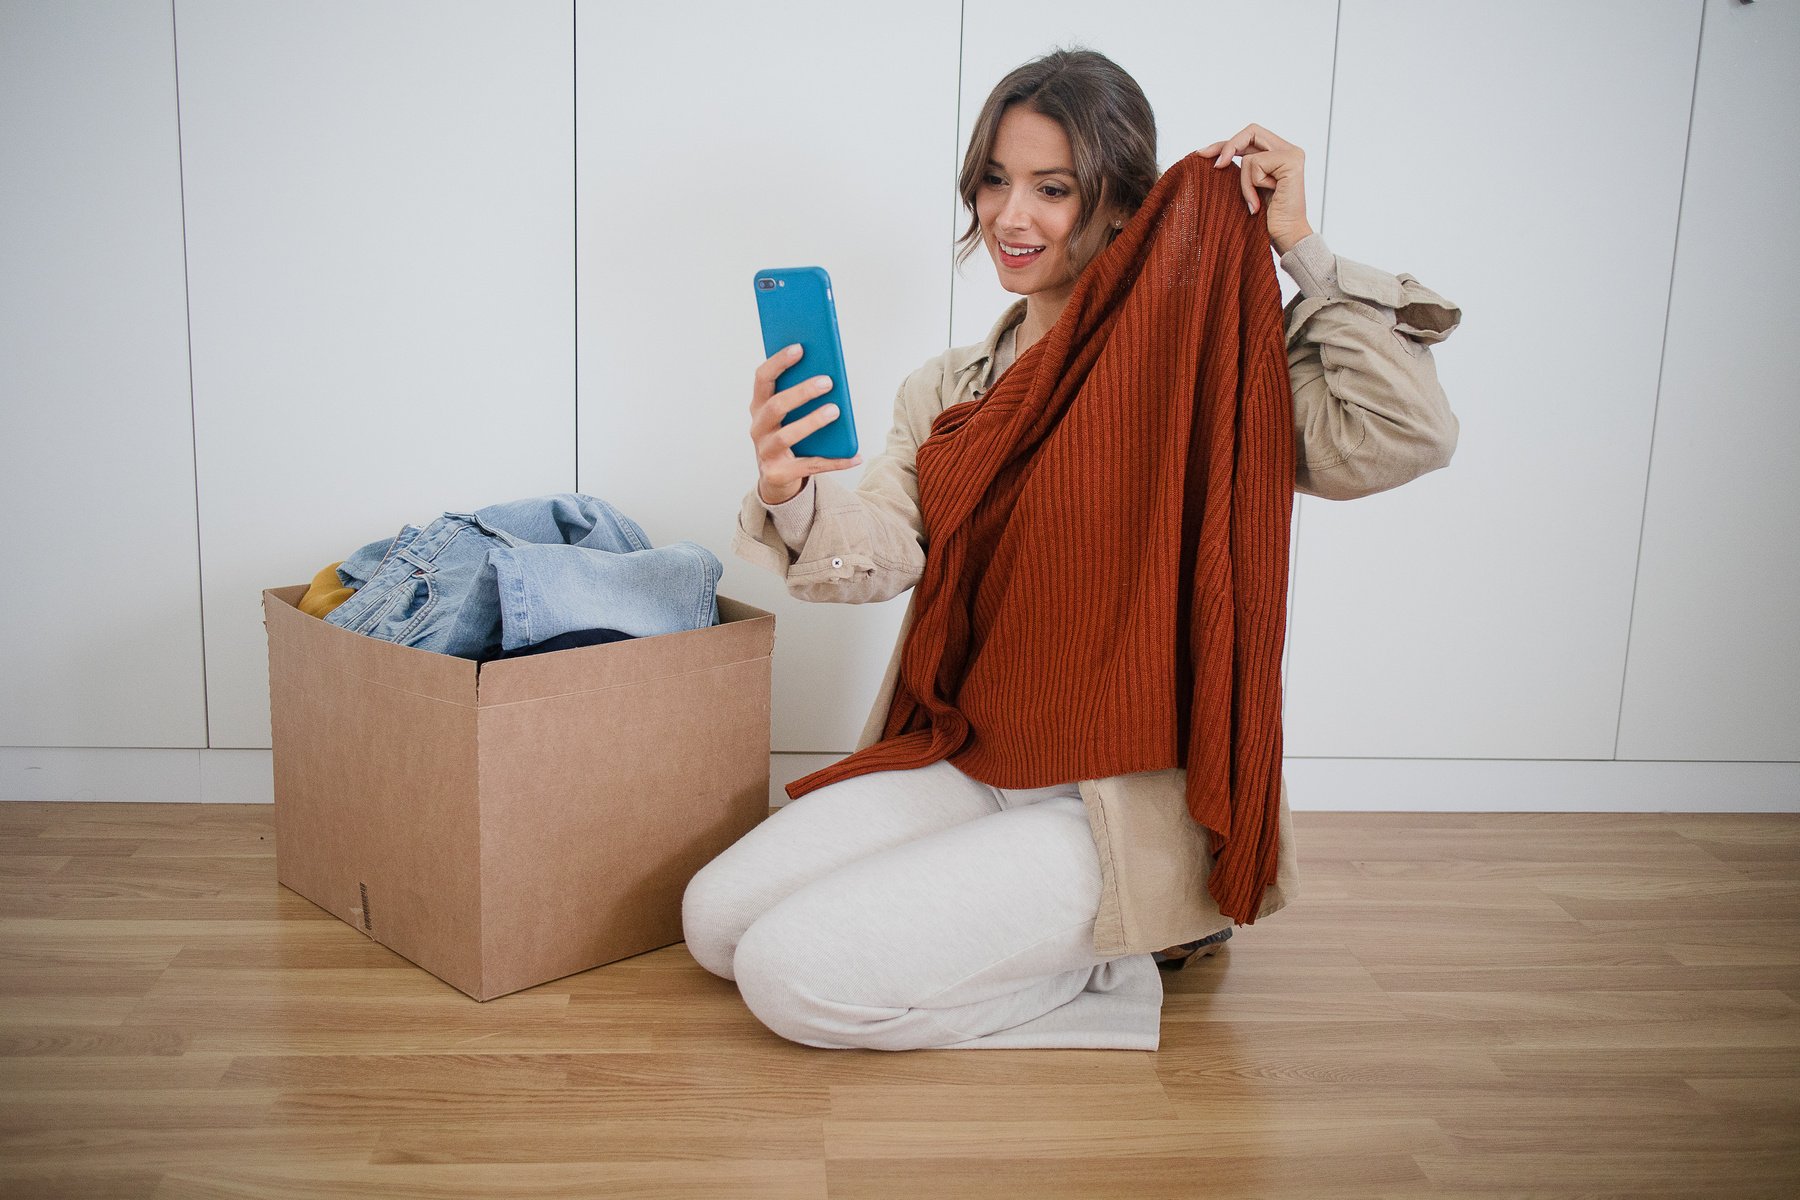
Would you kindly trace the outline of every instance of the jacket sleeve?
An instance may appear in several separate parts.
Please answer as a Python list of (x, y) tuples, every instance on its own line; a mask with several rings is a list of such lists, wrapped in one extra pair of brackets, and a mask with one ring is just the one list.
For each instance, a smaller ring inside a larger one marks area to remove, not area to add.
[(1444, 340), (1461, 322), (1461, 309), (1406, 274), (1394, 275), (1332, 254), (1319, 235), (1313, 234), (1289, 250), (1280, 262), (1302, 289), (1283, 311), (1296, 426), (1296, 491), (1328, 499), (1348, 500), (1392, 489), (1448, 464), (1458, 441), (1459, 424), (1439, 383), (1429, 344)]
[(919, 509), (915, 453), (940, 405), (944, 363), (941, 355), (913, 373), (901, 386), (883, 451), (866, 462), (861, 482), (851, 491), (827, 472), (808, 477), (798, 495), (780, 506), (765, 505), (753, 484), (741, 506), (732, 543), (734, 554), (783, 577), (790, 594), (805, 601), (863, 603), (887, 600), (913, 586), (921, 576), (925, 560), (924, 529)]

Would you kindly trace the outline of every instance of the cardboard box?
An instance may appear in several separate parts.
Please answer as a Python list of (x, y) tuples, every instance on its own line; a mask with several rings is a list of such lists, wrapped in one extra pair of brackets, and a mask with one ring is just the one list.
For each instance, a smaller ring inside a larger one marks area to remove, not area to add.
[(283, 884), (479, 1001), (682, 941), (680, 900), (692, 875), (768, 815), (773, 614), (719, 595), (720, 624), (709, 628), (486, 663), (396, 645), (338, 628), (297, 610), (305, 585), (262, 592), (270, 657), (277, 875)]

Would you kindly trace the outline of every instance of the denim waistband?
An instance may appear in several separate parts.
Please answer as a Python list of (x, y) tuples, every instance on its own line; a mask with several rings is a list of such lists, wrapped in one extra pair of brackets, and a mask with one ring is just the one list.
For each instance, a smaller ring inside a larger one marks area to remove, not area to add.
[[(478, 536), (486, 533), (468, 514), (445, 514), (424, 527), (404, 525), (365, 584), (325, 618), (330, 623), (354, 632), (369, 634), (409, 598), (418, 597), (422, 602), (411, 614), (418, 619), (429, 615), (436, 607), (437, 595), (433, 584), (445, 558), (465, 535), (475, 530)], [(409, 621), (407, 627), (382, 633), (383, 639), (405, 644), (415, 621)], [(481, 545), (478, 552), (485, 558), (487, 546)]]

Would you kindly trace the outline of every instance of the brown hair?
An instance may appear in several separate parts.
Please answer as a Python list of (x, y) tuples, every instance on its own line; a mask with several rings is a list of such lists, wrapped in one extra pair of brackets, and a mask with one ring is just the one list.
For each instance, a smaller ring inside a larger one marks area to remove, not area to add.
[(1080, 47), (1056, 50), (1013, 69), (991, 92), (975, 121), (958, 182), (960, 196), (971, 217), (969, 227), (958, 240), (957, 266), (971, 254), (982, 237), (975, 201), (992, 155), (1000, 121), (1007, 107), (1017, 102), (1058, 122), (1071, 142), (1081, 214), (1071, 232), (1069, 257), (1077, 273), (1118, 233), (1105, 218), (1111, 209), (1127, 216), (1136, 211), (1159, 176), (1154, 115), (1142, 90), (1132, 77), (1101, 53)]

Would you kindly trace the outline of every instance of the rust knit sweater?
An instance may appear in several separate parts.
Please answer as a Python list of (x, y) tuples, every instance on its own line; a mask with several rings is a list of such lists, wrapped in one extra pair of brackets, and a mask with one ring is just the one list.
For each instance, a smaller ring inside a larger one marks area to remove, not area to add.
[(862, 773), (921, 767), (947, 758), (972, 777), (998, 787), (1020, 788), (1184, 766), (1189, 813), (1208, 830), (1215, 861), (1207, 884), (1222, 913), (1249, 924), (1275, 874), (1282, 748), (1280, 665), (1285, 629), (1294, 439), (1281, 307), (1263, 211), (1248, 213), (1238, 173), (1192, 153), (1165, 172), (1132, 220), (1082, 274), (1061, 317), (981, 398), (944, 409), (915, 456), (927, 554), (883, 739), (787, 786), (790, 798)]

